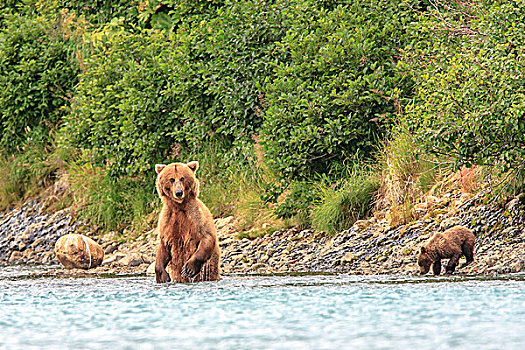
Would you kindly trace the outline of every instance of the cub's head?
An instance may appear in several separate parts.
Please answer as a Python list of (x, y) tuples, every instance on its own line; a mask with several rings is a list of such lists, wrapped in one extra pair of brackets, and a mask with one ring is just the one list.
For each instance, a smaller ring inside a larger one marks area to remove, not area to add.
[(420, 273), (423, 275), (428, 273), (431, 265), (432, 265), (433, 261), (432, 260), (428, 254), (427, 248), (421, 246), (421, 250), (418, 257), (418, 264), (420, 269)]
[(199, 188), (199, 183), (195, 176), (195, 172), (197, 171), (199, 164), (197, 161), (193, 161), (186, 164), (182, 163), (172, 163), (168, 165), (158, 164), (155, 165), (155, 170), (157, 174), (156, 187), (159, 195), (161, 199), (175, 202), (181, 204), (186, 200), (194, 198), (198, 196)]

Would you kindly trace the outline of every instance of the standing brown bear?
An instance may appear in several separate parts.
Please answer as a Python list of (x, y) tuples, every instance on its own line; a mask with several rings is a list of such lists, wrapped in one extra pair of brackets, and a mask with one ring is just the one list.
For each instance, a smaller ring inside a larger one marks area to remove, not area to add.
[(220, 272), (219, 268), (220, 254), (213, 218), (209, 210), (197, 197), (199, 193), (199, 183), (195, 176), (199, 163), (193, 161), (187, 164), (179, 163), (174, 163), (167, 165), (159, 164), (155, 165), (155, 170), (158, 175), (156, 181), (156, 188), (163, 203), (163, 207), (159, 217), (158, 228), (160, 243), (157, 251), (155, 268), (156, 282), (163, 283), (172, 280), (179, 282), (214, 281), (220, 279)]
[(446, 267), (446, 273), (450, 274), (454, 272), (462, 254), (466, 257), (466, 262), (460, 268), (470, 264), (474, 259), (475, 236), (472, 231), (462, 226), (456, 226), (447, 230), (443, 233), (437, 233), (430, 239), (426, 245), (422, 247), (418, 259), (418, 263), (421, 274), (427, 274), (431, 265), (435, 275), (439, 275), (441, 271), (441, 259), (450, 259)]

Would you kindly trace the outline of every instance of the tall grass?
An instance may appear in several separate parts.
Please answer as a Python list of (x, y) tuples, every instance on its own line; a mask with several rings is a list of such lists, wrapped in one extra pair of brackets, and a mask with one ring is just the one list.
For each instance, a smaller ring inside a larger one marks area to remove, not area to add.
[(53, 153), (53, 145), (44, 145), (38, 142), (25, 144), (16, 154), (0, 154), (0, 210), (4, 210), (13, 205), (19, 203), (28, 197), (35, 196), (40, 193), (53, 182), (59, 169), (62, 167), (62, 163)]
[(332, 184), (326, 181), (321, 182), (317, 187), (318, 195), (320, 202), (314, 206), (311, 215), (313, 227), (331, 234), (339, 232), (352, 226), (357, 220), (362, 219), (369, 215), (372, 209), (376, 192), (379, 186), (379, 181), (378, 177), (367, 169), (354, 167), (350, 172), (349, 176), (343, 180), (338, 184)]
[(415, 218), (413, 208), (430, 189), (446, 174), (451, 173), (451, 166), (444, 162), (439, 162), (436, 158), (426, 154), (415, 143), (410, 133), (400, 129), (393, 139), (384, 143), (384, 147), (379, 152), (377, 158), (377, 171), (380, 175), (380, 182), (376, 204), (376, 210), (388, 210), (390, 222), (394, 226), (408, 222)]
[(83, 219), (92, 224), (97, 225), (107, 230), (121, 230), (130, 226), (140, 231), (154, 224), (145, 219), (155, 209), (155, 201), (156, 193), (153, 185), (142, 178), (124, 177), (117, 179), (112, 178), (101, 168), (88, 163), (81, 164), (73, 163), (69, 168), (70, 182), (73, 193), (73, 203)]

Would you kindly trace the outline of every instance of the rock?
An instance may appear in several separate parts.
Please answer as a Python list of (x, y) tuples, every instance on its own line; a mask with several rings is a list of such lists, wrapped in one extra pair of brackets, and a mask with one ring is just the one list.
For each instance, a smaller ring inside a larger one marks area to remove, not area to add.
[(522, 271), (525, 270), (525, 261), (521, 260), (516, 262), (511, 266), (511, 272), (517, 273)]
[(139, 254), (134, 253), (129, 255), (128, 255), (118, 261), (119, 264), (123, 266), (128, 266), (132, 267), (141, 265), (143, 262), (143, 260)]
[(102, 263), (104, 256), (104, 252), (101, 246), (89, 237), (77, 234), (68, 234), (62, 237), (55, 243), (55, 249), (56, 257), (64, 267), (68, 269), (75, 268), (88, 269), (96, 267)]
[(372, 223), (367, 220), (356, 220), (354, 224), (355, 229), (360, 230), (364, 229), (370, 226), (371, 224)]
[(234, 222), (234, 218), (233, 216), (229, 216), (225, 218), (219, 218), (215, 220), (215, 225), (217, 230), (220, 230), (226, 226), (231, 224)]
[(148, 267), (146, 271), (146, 275), (149, 276), (155, 276), (155, 261), (151, 263)]
[(104, 253), (106, 254), (110, 254), (114, 252), (118, 247), (117, 244), (110, 244), (104, 249)]
[(457, 217), (452, 217), (443, 220), (440, 225), (440, 229), (442, 230), (446, 230), (452, 227), (460, 224), (461, 220), (461, 218)]
[(13, 263), (19, 260), (23, 257), (23, 253), (19, 251), (13, 251), (10, 256), (8, 260), (9, 263)]
[(103, 266), (107, 266), (110, 265), (116, 261), (117, 260), (115, 255), (112, 256), (107, 258), (103, 260), (104, 261), (100, 264)]
[(341, 264), (348, 264), (352, 262), (357, 259), (354, 254), (350, 253), (346, 253), (341, 259)]
[(41, 237), (41, 238), (36, 239), (31, 245), (32, 248), (35, 248), (43, 243), (45, 243), (45, 239)]
[(520, 203), (519, 199), (516, 198), (507, 203), (506, 207), (509, 211), (513, 211), (516, 210)]

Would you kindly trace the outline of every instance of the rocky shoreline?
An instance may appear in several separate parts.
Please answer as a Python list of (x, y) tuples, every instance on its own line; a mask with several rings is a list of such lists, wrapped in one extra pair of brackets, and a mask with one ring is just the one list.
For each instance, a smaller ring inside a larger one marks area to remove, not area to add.
[[(477, 238), (475, 263), (457, 271), (457, 274), (475, 275), (500, 274), (525, 271), (525, 196), (521, 195), (511, 200), (505, 206), (499, 207), (482, 204), (457, 193), (430, 200), (432, 205), (422, 209), (422, 219), (405, 225), (391, 227), (386, 219), (379, 220), (375, 218), (359, 221), (347, 230), (331, 236), (324, 233), (294, 228), (276, 232), (253, 240), (237, 238), (236, 220), (232, 217), (217, 219), (216, 223), (221, 251), (221, 266), (223, 274), (320, 273), (324, 272), (368, 275), (375, 274), (410, 275), (418, 273), (417, 258), (420, 246), (435, 233), (456, 225), (463, 225), (473, 230)], [(51, 265), (47, 274), (59, 276), (111, 275), (144, 274), (151, 271), (158, 242), (155, 231), (151, 231), (134, 241), (122, 242), (114, 231), (97, 237), (88, 227), (74, 220), (67, 209), (49, 215), (37, 202), (28, 202), (20, 209), (15, 209), (0, 215), (0, 264), (38, 264)], [(59, 267), (53, 249), (57, 239), (66, 233), (81, 233), (95, 239), (105, 251), (105, 257), (101, 266), (90, 270), (67, 270)]]

